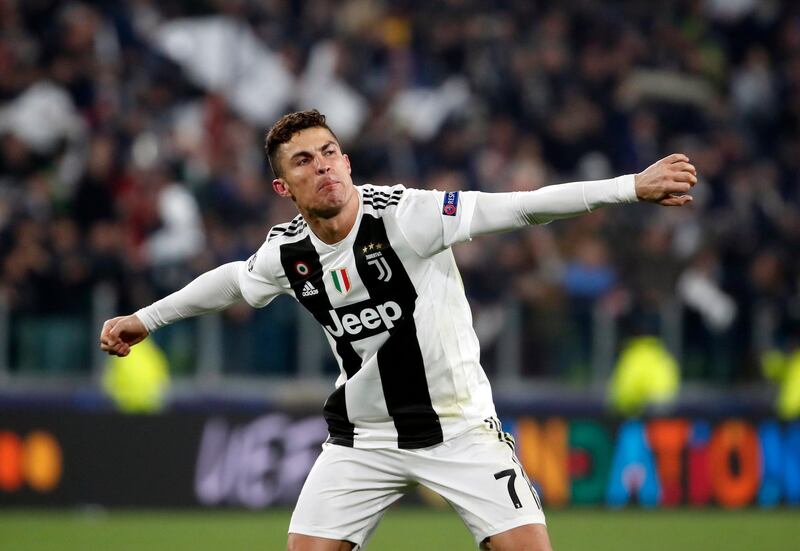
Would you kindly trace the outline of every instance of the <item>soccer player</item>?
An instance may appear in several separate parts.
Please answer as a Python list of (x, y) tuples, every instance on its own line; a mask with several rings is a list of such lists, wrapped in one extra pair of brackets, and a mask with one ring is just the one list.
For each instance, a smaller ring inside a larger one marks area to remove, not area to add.
[(342, 372), (323, 408), (330, 434), (301, 491), (289, 528), (288, 549), (295, 551), (336, 551), (363, 548), (386, 509), (412, 487), (421, 484), (442, 495), (456, 509), (482, 549), (501, 551), (549, 551), (550, 547), (540, 500), (515, 456), (513, 438), (502, 430), (496, 415), (488, 381), (479, 362), (479, 347), (459, 274), (450, 247), (473, 237), (582, 214), (608, 204), (644, 201), (682, 207), (693, 199), (686, 194), (697, 181), (695, 169), (684, 154), (669, 155), (640, 173), (607, 180), (552, 185), (535, 191), (510, 193), (446, 192), (352, 184), (350, 161), (319, 111), (292, 112), (279, 120), (267, 134), (266, 151), (274, 173), (273, 188), (281, 196), (293, 200), (300, 214), (290, 222), (273, 227), (259, 250), (246, 261), (228, 263), (202, 275), (182, 289), (130, 315), (107, 320), (101, 331), (101, 349), (123, 357), (152, 331), (181, 319), (220, 310), (242, 300), (261, 308), (282, 292), (296, 298), (321, 324)]

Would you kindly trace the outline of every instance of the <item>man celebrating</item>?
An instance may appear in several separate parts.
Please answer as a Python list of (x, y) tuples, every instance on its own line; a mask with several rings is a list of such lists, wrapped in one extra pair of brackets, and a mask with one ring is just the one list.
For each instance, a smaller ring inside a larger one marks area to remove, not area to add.
[(292, 199), (301, 213), (290, 222), (272, 227), (263, 246), (247, 261), (228, 263), (202, 275), (182, 289), (132, 315), (111, 319), (102, 326), (101, 349), (123, 357), (152, 331), (180, 319), (223, 309), (243, 299), (255, 307), (264, 307), (280, 293), (290, 294), (321, 323), (342, 372), (323, 409), (330, 435), (301, 492), (289, 528), (289, 551), (336, 551), (363, 548), (385, 510), (411, 487), (421, 484), (445, 497), (463, 518), (481, 548), (503, 551), (550, 551), (540, 500), (515, 456), (512, 437), (503, 432), (494, 409), (489, 383), (479, 363), (479, 348), (462, 284), (450, 246), (473, 237), (577, 215), (607, 204), (645, 201), (680, 207), (693, 199), (687, 193), (697, 181), (695, 169), (683, 154), (670, 155), (638, 174), (606, 180), (555, 185), (530, 192), (503, 193), (445, 192), (352, 184), (350, 162), (319, 111), (287, 114), (268, 132), (266, 150), (274, 173), (273, 188), (279, 195)]

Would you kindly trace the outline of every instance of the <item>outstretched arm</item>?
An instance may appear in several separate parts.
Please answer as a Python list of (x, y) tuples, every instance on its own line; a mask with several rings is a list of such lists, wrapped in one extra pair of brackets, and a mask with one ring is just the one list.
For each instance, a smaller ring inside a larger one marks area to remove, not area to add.
[(475, 204), (475, 211), (470, 226), (470, 237), (508, 230), (534, 224), (541, 224), (557, 219), (571, 217), (590, 212), (603, 205), (641, 201), (651, 202), (666, 206), (682, 206), (692, 201), (692, 197), (686, 193), (697, 183), (696, 170), (684, 154), (673, 154), (658, 161), (640, 173), (601, 181), (579, 182), (548, 186), (531, 192), (500, 193), (494, 194), (479, 193)]
[(242, 296), (238, 276), (244, 266), (244, 262), (233, 262), (221, 266), (200, 276), (180, 290), (131, 315), (116, 317), (105, 322), (100, 335), (101, 349), (113, 355), (128, 356), (131, 346), (140, 342), (156, 329), (178, 320), (223, 309), (241, 300)]

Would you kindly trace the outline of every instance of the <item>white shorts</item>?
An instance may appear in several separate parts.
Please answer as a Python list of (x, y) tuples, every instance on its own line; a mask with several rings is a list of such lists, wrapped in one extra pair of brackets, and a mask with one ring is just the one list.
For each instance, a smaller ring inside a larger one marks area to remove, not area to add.
[(525, 524), (546, 524), (540, 498), (530, 484), (513, 451), (513, 440), (508, 434), (486, 426), (473, 429), (444, 443), (428, 448), (414, 450), (392, 449), (358, 449), (330, 444), (325, 444), (303, 487), (291, 520), (288, 532), (353, 542), (362, 550), (387, 508), (411, 489), (420, 484), (437, 493), (447, 500), (459, 514), (479, 545), (488, 537)]

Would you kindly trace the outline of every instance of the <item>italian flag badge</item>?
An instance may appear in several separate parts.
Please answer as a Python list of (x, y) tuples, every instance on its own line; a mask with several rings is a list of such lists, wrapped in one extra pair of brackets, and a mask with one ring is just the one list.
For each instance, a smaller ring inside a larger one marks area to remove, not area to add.
[(351, 285), (347, 270), (346, 268), (338, 268), (330, 271), (334, 286), (342, 295), (346, 294), (351, 290)]

